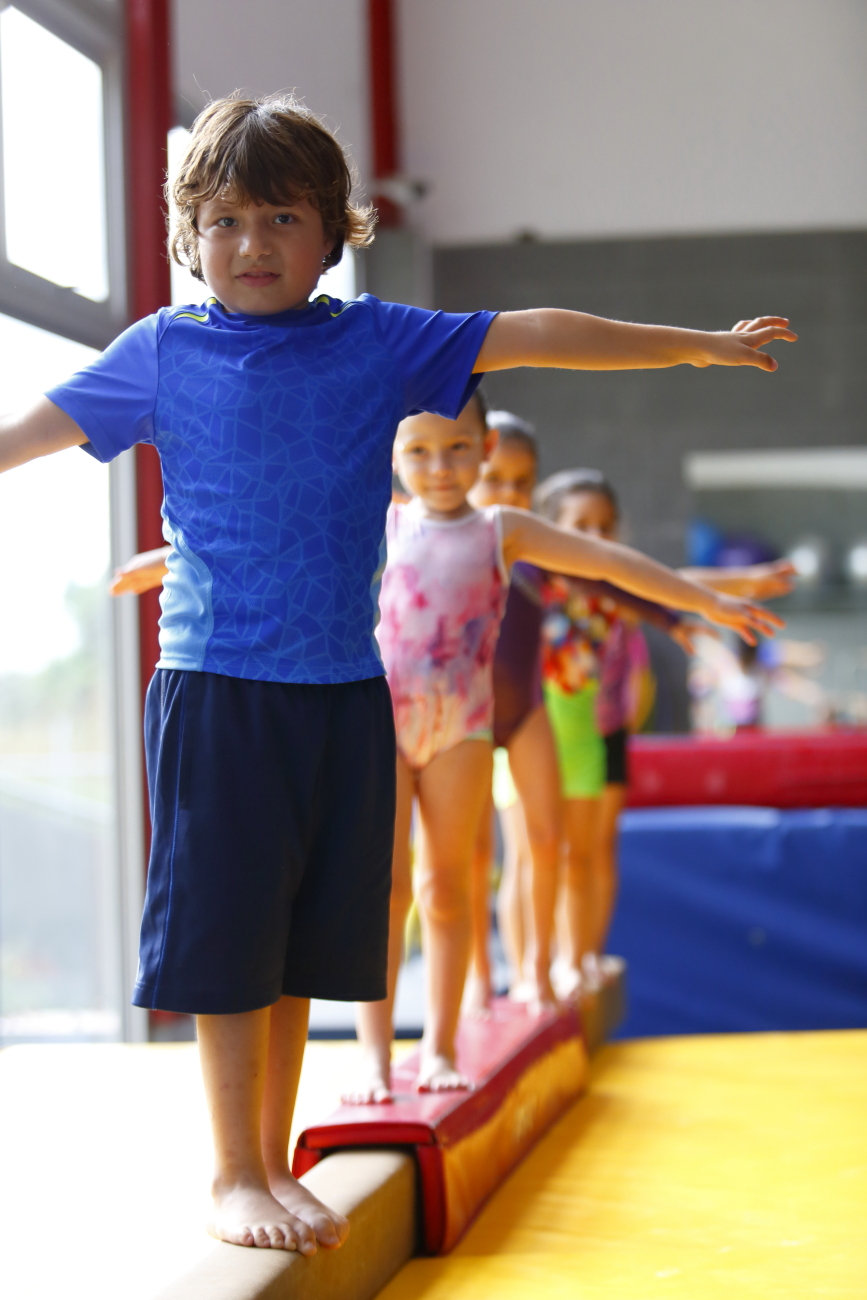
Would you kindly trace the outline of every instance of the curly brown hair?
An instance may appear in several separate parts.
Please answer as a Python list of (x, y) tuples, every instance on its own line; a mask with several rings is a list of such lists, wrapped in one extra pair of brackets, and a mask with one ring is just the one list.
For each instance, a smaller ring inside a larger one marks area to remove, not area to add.
[(202, 281), (196, 220), (199, 205), (225, 192), (237, 200), (278, 204), (306, 199), (320, 212), (326, 238), (336, 242), (324, 264), (326, 269), (340, 262), (344, 246), (363, 247), (371, 243), (376, 216), (373, 207), (355, 205), (349, 200), (354, 177), (338, 141), (304, 105), (288, 94), (248, 100), (238, 94), (211, 102), (195, 120), (190, 142), (173, 184), (166, 184), (166, 197), (176, 216), (169, 242), (170, 256)]

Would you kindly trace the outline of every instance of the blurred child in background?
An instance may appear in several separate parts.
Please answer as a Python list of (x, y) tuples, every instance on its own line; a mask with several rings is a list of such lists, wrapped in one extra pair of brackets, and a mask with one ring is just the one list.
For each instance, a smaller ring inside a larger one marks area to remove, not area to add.
[[(561, 997), (570, 997), (583, 983), (592, 988), (600, 979), (599, 954), (604, 953), (617, 891), (616, 851), (618, 822), (628, 788), (627, 738), (640, 724), (641, 682), (648, 670), (647, 650), (638, 623), (639, 618), (663, 629), (691, 655), (695, 650), (696, 627), (661, 606), (610, 590), (599, 596), (577, 581), (553, 577), (546, 582), (543, 668), (545, 697), (558, 747), (564, 803), (564, 897), (554, 984)], [(597, 470), (570, 470), (553, 475), (539, 487), (536, 498), (539, 511), (560, 526), (608, 539), (618, 536), (620, 507), (613, 486)], [(738, 568), (680, 570), (683, 575), (723, 591), (743, 596), (768, 597), (790, 590), (794, 568), (787, 562)]]
[[(464, 1005), (469, 1015), (484, 1015), (493, 992), (489, 947), (491, 874), (494, 860), (493, 811), (496, 803), (503, 840), (503, 867), (497, 898), (498, 927), (513, 975), (510, 993), (519, 1000), (535, 1001), (548, 982), (547, 970), (538, 972), (532, 922), (534, 888), (538, 905), (544, 913), (551, 912), (559, 862), (561, 818), (557, 756), (541, 689), (542, 569), (521, 561), (512, 567), (508, 596), (493, 663), (494, 714), (493, 727), (495, 749), (493, 789), (480, 823), (473, 863), (473, 930), (472, 957)], [(538, 473), (538, 446), (533, 427), (512, 412), (490, 411), (486, 423), (498, 437), (468, 498), (474, 507), (509, 506), (530, 510)]]

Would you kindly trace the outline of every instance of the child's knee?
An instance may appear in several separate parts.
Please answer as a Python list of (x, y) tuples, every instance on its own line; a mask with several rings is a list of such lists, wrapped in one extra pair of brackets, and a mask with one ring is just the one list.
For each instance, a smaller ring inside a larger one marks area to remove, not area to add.
[(468, 918), (470, 913), (470, 902), (467, 873), (436, 873), (430, 872), (422, 879), (419, 894), (422, 907), (428, 920), (438, 924), (458, 924)]
[(586, 850), (569, 846), (566, 851), (564, 863), (566, 879), (571, 883), (583, 883), (588, 875), (590, 867), (589, 856)]
[(536, 857), (554, 858), (559, 854), (561, 840), (559, 828), (556, 823), (547, 819), (536, 819), (528, 818), (528, 836)]

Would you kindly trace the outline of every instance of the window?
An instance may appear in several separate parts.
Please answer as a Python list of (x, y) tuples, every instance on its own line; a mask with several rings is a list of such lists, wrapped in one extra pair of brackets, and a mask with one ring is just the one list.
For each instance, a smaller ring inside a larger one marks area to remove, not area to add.
[(125, 323), (122, 194), (122, 121), (119, 79), (119, 35), (114, 30), (114, 5), (104, 6), (103, 22), (95, 22), (91, 12), (57, 0), (21, 0), (0, 10), (0, 309), (32, 324), (56, 331), (94, 347), (104, 347)]
[[(107, 468), (75, 448), (0, 475), (0, 814), (0, 1045), (16, 1041), (142, 1038), (147, 1020), (128, 1006), (141, 892), (141, 783), (136, 610), (110, 600), (106, 582), (113, 563), (135, 550), (134, 480), (129, 455)], [(0, 4), (0, 411), (25, 404), (94, 358), (125, 324), (120, 30), (114, 0), (21, 0), (11, 5)]]

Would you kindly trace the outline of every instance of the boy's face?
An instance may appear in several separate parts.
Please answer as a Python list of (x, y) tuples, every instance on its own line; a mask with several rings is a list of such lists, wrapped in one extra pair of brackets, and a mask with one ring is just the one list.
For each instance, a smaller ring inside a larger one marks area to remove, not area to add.
[(334, 245), (325, 238), (320, 213), (307, 199), (296, 200), (280, 206), (251, 202), (244, 204), (223, 195), (201, 203), (197, 213), (198, 236), (202, 270), (207, 285), (228, 311), (267, 315), (305, 306), (323, 271), (323, 262)]
[(535, 485), (537, 472), (535, 459), (526, 446), (515, 441), (500, 441), (482, 465), (479, 478), (471, 494), (472, 504), (480, 508), (493, 505), (505, 505), (530, 510), (532, 503), (532, 493)]
[(399, 426), (394, 449), (394, 466), (407, 489), (422, 500), (430, 513), (444, 518), (460, 516), (467, 510), (467, 495), (477, 478), (480, 465), (495, 445), (496, 435), (485, 430), (481, 424), (475, 404), (471, 402), (455, 421), (427, 413), (407, 418)]

